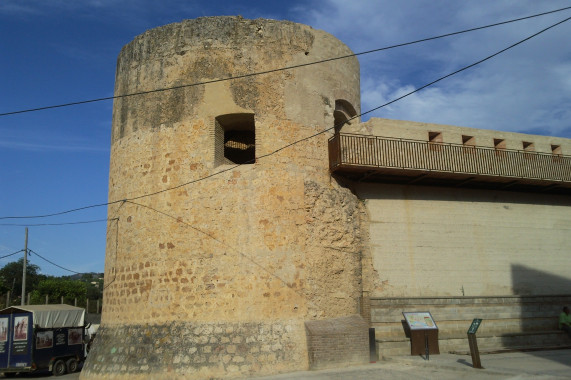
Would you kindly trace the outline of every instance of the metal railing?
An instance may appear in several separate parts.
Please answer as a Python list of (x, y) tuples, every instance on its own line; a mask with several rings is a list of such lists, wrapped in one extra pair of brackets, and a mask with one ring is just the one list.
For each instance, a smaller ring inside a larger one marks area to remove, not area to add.
[(423, 141), (349, 134), (338, 134), (329, 139), (329, 149), (330, 169), (334, 171), (340, 168), (361, 167), (407, 169), (434, 172), (458, 173), (488, 176), (510, 177), (522, 179), (544, 180), (562, 182), (571, 182), (571, 156), (524, 151), (491, 148), (445, 143), (434, 143)]

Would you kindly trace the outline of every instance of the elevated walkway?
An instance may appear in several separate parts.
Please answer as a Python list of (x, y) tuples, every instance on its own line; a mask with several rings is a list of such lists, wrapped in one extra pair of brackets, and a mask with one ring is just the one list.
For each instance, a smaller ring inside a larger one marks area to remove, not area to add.
[(437, 186), (561, 194), (571, 195), (571, 156), (520, 150), (499, 149), (484, 147), (422, 141), (355, 134), (335, 134), (329, 141), (329, 164), (331, 173), (356, 181)]

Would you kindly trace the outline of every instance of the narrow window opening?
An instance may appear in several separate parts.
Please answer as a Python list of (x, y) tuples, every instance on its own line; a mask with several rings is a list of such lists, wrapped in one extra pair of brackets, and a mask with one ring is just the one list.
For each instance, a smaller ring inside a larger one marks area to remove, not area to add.
[(474, 146), (476, 145), (476, 141), (474, 136), (462, 135), (462, 144), (465, 146)]
[(523, 141), (522, 143), (524, 151), (535, 151), (535, 147), (533, 142), (529, 142)]
[(463, 151), (465, 153), (474, 153), (475, 149), (476, 142), (474, 136), (462, 135), (462, 139)]
[(250, 164), (254, 163), (255, 157), (255, 135), (253, 131), (231, 130), (225, 132), (224, 139), (224, 156), (233, 163), (240, 164)]
[(535, 147), (533, 142), (529, 142), (523, 141), (522, 144), (524, 152), (524, 157), (529, 160), (531, 159), (535, 159), (536, 155), (531, 153), (535, 152)]
[(441, 132), (428, 132), (429, 149), (432, 151), (438, 151), (442, 150), (440, 145), (443, 141)]
[(430, 143), (442, 143), (443, 141), (441, 132), (428, 132), (428, 138)]
[(562, 156), (563, 154), (562, 149), (560, 145), (551, 145), (551, 149), (553, 156), (553, 161), (555, 162), (559, 162), (562, 160)]
[(335, 133), (339, 133), (341, 129), (344, 125), (349, 123), (347, 114), (341, 111), (335, 110), (334, 113), (334, 125)]
[(502, 156), (506, 154), (504, 153), (506, 152), (502, 151), (506, 149), (506, 143), (504, 139), (493, 139), (494, 146), (495, 150), (496, 156)]
[(506, 143), (504, 139), (495, 139), (493, 140), (494, 144), (494, 148), (497, 149), (506, 149)]
[(562, 149), (560, 145), (551, 145), (551, 148), (552, 154), (557, 155), (562, 155)]
[(255, 163), (255, 122), (253, 114), (228, 114), (216, 117), (215, 122), (215, 161), (217, 165), (224, 164), (251, 164)]

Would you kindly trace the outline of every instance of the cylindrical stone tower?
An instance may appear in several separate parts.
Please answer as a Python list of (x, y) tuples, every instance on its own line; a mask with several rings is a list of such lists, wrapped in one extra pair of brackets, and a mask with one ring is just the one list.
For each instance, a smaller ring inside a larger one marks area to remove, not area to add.
[(329, 176), (327, 140), (335, 123), (359, 113), (359, 68), (355, 57), (280, 71), (271, 70), (352, 54), (345, 44), (325, 32), (292, 22), (234, 17), (212, 17), (185, 21), (147, 31), (123, 48), (118, 58), (115, 95), (143, 93), (114, 100), (109, 199), (109, 216), (102, 325), (81, 377), (85, 379), (117, 378), (166, 379), (252, 376), (308, 368), (308, 349), (304, 322), (358, 314), (361, 291), (359, 201)]

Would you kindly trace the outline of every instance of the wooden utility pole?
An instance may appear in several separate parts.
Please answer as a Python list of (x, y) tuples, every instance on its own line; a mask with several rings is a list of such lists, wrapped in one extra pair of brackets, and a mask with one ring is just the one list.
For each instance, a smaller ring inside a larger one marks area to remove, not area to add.
[(25, 246), (24, 253), (23, 268), (22, 283), (21, 304), (23, 307), (25, 304), (25, 298), (26, 292), (25, 294), (26, 286), (26, 281), (27, 261), (27, 256), (28, 236), (28, 229), (26, 226), (25, 233)]

